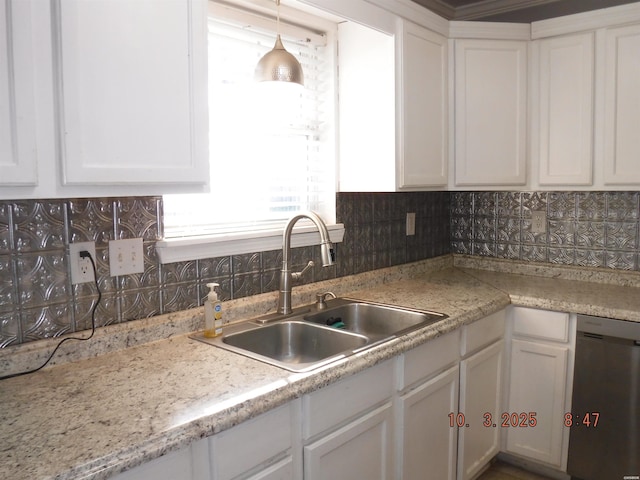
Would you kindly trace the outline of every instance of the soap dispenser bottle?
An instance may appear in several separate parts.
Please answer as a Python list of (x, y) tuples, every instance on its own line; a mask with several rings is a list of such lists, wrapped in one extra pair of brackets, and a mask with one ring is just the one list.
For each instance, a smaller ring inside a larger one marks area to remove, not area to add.
[(222, 305), (215, 290), (214, 289), (220, 285), (217, 283), (209, 283), (205, 285), (210, 289), (204, 304), (204, 311), (205, 323), (204, 336), (209, 338), (216, 337), (222, 334)]

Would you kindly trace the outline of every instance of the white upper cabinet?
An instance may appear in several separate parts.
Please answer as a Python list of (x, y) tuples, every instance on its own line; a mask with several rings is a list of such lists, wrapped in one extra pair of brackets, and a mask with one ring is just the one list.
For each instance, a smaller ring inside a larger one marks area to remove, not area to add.
[(417, 25), (400, 19), (398, 23), (397, 49), (398, 99), (397, 111), (398, 117), (398, 139), (397, 150), (399, 174), (398, 179), (398, 189), (405, 189), (435, 186), (445, 186), (447, 182), (448, 102), (447, 77), (447, 42), (446, 38)]
[(161, 2), (120, 0), (109, 1), (59, 0), (54, 11), (54, 59), (57, 74), (58, 114), (58, 132), (64, 185), (127, 184), (157, 184), (208, 183), (207, 153), (206, 34), (206, 3), (199, 0), (166, 0)]
[(448, 111), (448, 50), (446, 37), (366, 2), (345, 2), (344, 12), (331, 10), (351, 18), (356, 5), (361, 12), (361, 17), (357, 22), (349, 21), (339, 23), (339, 66), (340, 152), (339, 191), (388, 191), (421, 190), (445, 187), (447, 183)]
[(454, 186), (521, 185), (526, 184), (527, 125), (527, 42), (515, 40), (459, 39), (455, 41), (455, 157)]
[(532, 124), (532, 162), (539, 165), (538, 181), (540, 185), (591, 185), (593, 180), (594, 48), (594, 33), (589, 33), (540, 40), (533, 43), (533, 71), (536, 75), (532, 87), (532, 103), (534, 120)]
[(0, 185), (37, 185), (37, 157), (34, 76), (33, 39), (31, 35), (33, 31), (31, 10), (38, 7), (35, 2), (14, 0), (0, 0)]
[(638, 129), (640, 122), (640, 25), (607, 29), (605, 36), (606, 43), (605, 49), (604, 122), (604, 185), (640, 184), (640, 170), (639, 166), (640, 150), (640, 135)]

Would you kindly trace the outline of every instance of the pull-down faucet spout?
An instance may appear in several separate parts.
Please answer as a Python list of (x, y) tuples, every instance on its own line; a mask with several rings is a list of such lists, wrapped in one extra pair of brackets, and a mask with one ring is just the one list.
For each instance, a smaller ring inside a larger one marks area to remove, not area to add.
[(313, 222), (318, 230), (321, 240), (320, 245), (322, 262), (323, 266), (331, 266), (334, 262), (332, 245), (329, 238), (329, 234), (326, 226), (322, 219), (314, 212), (310, 211), (297, 214), (288, 221), (283, 233), (283, 242), (282, 265), (280, 276), (280, 286), (278, 308), (278, 313), (283, 314), (288, 314), (292, 312), (291, 297), (292, 279), (300, 277), (300, 272), (291, 272), (289, 264), (291, 237), (293, 227), (297, 221), (303, 218), (307, 218)]

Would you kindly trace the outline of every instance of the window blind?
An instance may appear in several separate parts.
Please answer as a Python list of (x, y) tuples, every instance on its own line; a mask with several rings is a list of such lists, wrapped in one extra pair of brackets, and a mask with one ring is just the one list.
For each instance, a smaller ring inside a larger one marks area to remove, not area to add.
[(333, 205), (335, 184), (332, 164), (324, 159), (323, 146), (327, 137), (328, 127), (324, 113), (332, 108), (329, 83), (333, 74), (328, 56), (331, 49), (317, 39), (322, 37), (315, 32), (310, 36), (281, 34), (284, 47), (299, 60), (303, 68), (305, 87), (297, 89), (289, 85), (255, 82), (253, 76), (258, 60), (273, 47), (277, 32), (265, 29), (264, 24), (253, 26), (254, 13), (244, 21), (235, 12), (232, 18), (208, 17), (209, 144), (211, 179), (211, 194), (168, 195), (164, 197), (165, 238), (277, 228), (297, 211), (310, 209), (323, 214), (327, 205)]

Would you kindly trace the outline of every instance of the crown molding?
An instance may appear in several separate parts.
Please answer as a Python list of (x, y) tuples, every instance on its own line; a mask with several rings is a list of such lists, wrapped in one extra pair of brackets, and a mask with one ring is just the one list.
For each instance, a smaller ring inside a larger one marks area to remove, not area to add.
[(582, 13), (569, 15), (535, 22), (531, 23), (531, 39), (538, 39), (548, 37), (613, 26), (619, 26), (632, 23), (636, 23), (640, 21), (640, 3), (631, 3)]
[(481, 22), (457, 21), (449, 21), (449, 33), (448, 37), (452, 39), (463, 39), (467, 38), (482, 39), (505, 40), (520, 40), (529, 41), (531, 38), (531, 29), (529, 24), (511, 23)]
[(489, 16), (515, 11), (524, 8), (528, 8), (555, 3), (561, 0), (489, 0), (479, 3), (475, 3), (459, 7), (455, 9), (455, 13), (453, 17), (456, 20), (473, 20), (477, 18), (485, 18)]

